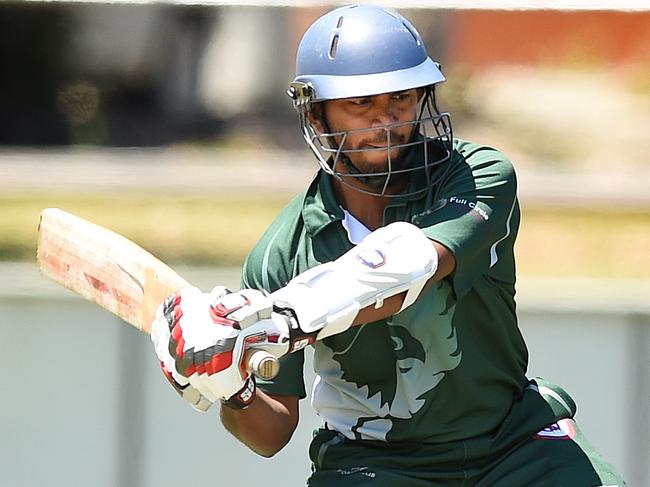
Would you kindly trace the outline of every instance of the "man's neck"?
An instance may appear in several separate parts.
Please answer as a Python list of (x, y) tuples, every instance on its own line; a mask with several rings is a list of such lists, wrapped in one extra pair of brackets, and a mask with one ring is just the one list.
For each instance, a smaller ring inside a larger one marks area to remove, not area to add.
[(375, 230), (383, 225), (383, 216), (384, 210), (389, 202), (389, 198), (366, 194), (336, 180), (333, 180), (333, 185), (336, 198), (340, 205), (366, 226), (369, 230)]

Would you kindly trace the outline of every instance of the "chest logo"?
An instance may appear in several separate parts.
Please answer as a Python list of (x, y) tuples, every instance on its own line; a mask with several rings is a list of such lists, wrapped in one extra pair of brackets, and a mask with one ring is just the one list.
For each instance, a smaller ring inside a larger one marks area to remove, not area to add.
[[(427, 290), (422, 304), (410, 307), (382, 323), (363, 325), (316, 343), (315, 370), (325, 378), (315, 386), (314, 405), (324, 419), (335, 429), (352, 438), (386, 441), (388, 437), (398, 438), (419, 433), (410, 430), (413, 426), (413, 416), (426, 412), (425, 404), (436, 399), (436, 388), (446, 375), (461, 363), (462, 353), (453, 320), (455, 301), (449, 285), (441, 282)], [(328, 414), (335, 409), (337, 414)]]

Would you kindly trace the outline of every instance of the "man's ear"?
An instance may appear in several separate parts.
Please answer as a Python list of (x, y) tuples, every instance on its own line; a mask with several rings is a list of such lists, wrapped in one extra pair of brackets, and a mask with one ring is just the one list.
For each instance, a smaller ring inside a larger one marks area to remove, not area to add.
[(325, 125), (323, 121), (324, 114), (323, 103), (314, 103), (311, 108), (307, 115), (309, 123), (315, 128), (317, 132), (322, 133), (326, 132)]

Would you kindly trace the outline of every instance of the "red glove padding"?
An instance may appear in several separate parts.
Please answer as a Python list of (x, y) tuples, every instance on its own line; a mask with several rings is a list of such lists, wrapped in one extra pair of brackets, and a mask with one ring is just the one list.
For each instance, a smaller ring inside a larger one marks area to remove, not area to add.
[[(169, 347), (169, 352), (175, 361), (175, 369), (180, 374), (188, 378), (195, 373), (212, 375), (230, 367), (233, 362), (233, 350), (240, 327), (236, 322), (227, 318), (228, 314), (244, 306), (246, 302), (241, 301), (228, 308), (210, 296), (207, 308), (197, 310), (207, 312), (201, 319), (191, 321), (187, 318), (183, 319), (188, 307), (204, 304), (193, 302), (186, 304), (183, 299), (183, 293), (179, 292), (172, 295), (167, 299), (163, 307), (163, 312), (170, 330)], [(206, 295), (196, 296), (193, 294), (188, 298), (189, 293), (185, 293), (185, 301), (203, 298)], [(187, 345), (185, 336), (190, 336), (193, 341)], [(190, 312), (196, 313), (197, 309)]]
[[(197, 401), (196, 394), (187, 388), (188, 383), (205, 400), (212, 402), (221, 400), (233, 407), (250, 405), (255, 396), (255, 384), (250, 374), (243, 365), (244, 353), (251, 344), (264, 342), (270, 339), (264, 324), (271, 324), (271, 301), (259, 291), (247, 290), (233, 293), (225, 288), (217, 288), (211, 293), (202, 293), (196, 288), (186, 288), (172, 295), (159, 307), (156, 319), (152, 325), (152, 338), (158, 355), (168, 372), (166, 376), (173, 380), (172, 384), (178, 392), (196, 406)], [(274, 334), (272, 347), (277, 347), (278, 333)]]

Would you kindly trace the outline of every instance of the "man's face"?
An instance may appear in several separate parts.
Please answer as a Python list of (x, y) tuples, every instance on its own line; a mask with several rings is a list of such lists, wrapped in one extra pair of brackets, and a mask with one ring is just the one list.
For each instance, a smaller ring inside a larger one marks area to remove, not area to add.
[[(335, 132), (354, 131), (346, 136), (340, 135), (335, 136), (337, 148), (342, 146), (343, 151), (362, 150), (362, 152), (344, 152), (354, 166), (362, 173), (380, 173), (388, 170), (388, 134), (387, 125), (404, 123), (390, 129), (390, 157), (393, 165), (392, 169), (399, 169), (394, 165), (402, 149), (394, 147), (408, 142), (414, 129), (414, 124), (405, 123), (413, 121), (417, 118), (421, 90), (413, 89), (404, 91), (365, 97), (323, 101), (321, 117), (326, 119), (328, 127), (324, 126), (319, 119), (312, 122), (319, 132)], [(344, 172), (344, 168), (338, 167), (334, 170)], [(371, 129), (355, 132), (360, 129)]]

